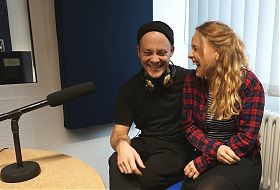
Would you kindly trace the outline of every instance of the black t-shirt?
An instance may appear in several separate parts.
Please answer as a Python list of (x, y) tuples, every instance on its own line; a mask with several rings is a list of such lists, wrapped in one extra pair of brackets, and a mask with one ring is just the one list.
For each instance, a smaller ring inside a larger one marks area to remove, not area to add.
[(130, 127), (134, 121), (136, 128), (141, 130), (140, 136), (151, 137), (155, 137), (160, 139), (177, 140), (184, 140), (184, 132), (181, 123), (182, 92), (185, 75), (187, 70), (179, 66), (175, 66), (176, 70), (173, 83), (170, 87), (165, 87), (161, 84), (156, 84), (154, 90), (151, 92), (145, 88), (145, 82), (144, 73), (143, 69), (122, 85), (119, 91), (116, 102), (114, 122), (117, 124), (125, 125)]

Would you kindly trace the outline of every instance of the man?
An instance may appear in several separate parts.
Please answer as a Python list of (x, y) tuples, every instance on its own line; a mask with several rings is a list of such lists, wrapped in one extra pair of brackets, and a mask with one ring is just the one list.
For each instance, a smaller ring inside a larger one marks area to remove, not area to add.
[[(184, 134), (182, 126), (180, 122), (181, 116), (181, 105), (183, 84), (186, 70), (178, 66), (173, 65), (170, 59), (174, 52), (174, 39), (173, 31), (166, 23), (159, 21), (153, 21), (145, 24), (138, 29), (137, 38), (138, 45), (137, 50), (138, 56), (142, 65), (141, 70), (124, 84), (121, 87), (119, 91), (116, 104), (115, 123), (111, 136), (111, 146), (116, 151), (109, 159), (110, 189), (117, 189), (121, 190), (128, 189), (164, 189), (182, 179), (184, 175), (183, 169), (187, 162), (192, 150), (192, 148), (184, 138)], [(128, 135), (130, 128), (133, 122), (141, 132), (139, 136), (130, 140)]]

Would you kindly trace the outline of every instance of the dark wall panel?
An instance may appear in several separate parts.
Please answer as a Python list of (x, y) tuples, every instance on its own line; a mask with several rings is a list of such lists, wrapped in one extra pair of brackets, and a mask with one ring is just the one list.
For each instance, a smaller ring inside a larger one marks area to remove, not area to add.
[(65, 127), (70, 128), (74, 128), (85, 127), (108, 123), (112, 122), (115, 100), (117, 91), (121, 83), (122, 83), (139, 70), (140, 64), (137, 57), (136, 48), (136, 37), (137, 27), (147, 21), (152, 20), (152, 1), (148, 0), (139, 1), (123, 0), (119, 1), (111, 0), (85, 0), (81, 1), (71, 0), (60, 0), (55, 3), (59, 48), (62, 89), (64, 88), (85, 82), (90, 81), (94, 83), (96, 87), (95, 92), (90, 95), (71, 102), (64, 105), (64, 113)]
[(1, 38), (4, 42), (4, 47), (5, 51), (9, 51), (8, 52), (12, 51), (11, 41), (10, 34), (9, 24), (8, 15), (7, 3), (6, 0), (0, 0), (0, 40)]

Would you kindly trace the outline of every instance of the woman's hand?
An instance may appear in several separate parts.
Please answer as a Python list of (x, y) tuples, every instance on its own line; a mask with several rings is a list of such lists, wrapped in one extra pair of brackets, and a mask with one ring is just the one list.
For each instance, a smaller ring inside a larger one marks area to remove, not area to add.
[(234, 152), (231, 148), (225, 145), (221, 145), (218, 149), (217, 154), (217, 160), (222, 163), (225, 164), (233, 164), (239, 161), (240, 161), (240, 159)]
[(185, 166), (184, 171), (185, 176), (187, 176), (189, 178), (195, 179), (200, 175), (195, 166), (193, 161), (190, 162)]

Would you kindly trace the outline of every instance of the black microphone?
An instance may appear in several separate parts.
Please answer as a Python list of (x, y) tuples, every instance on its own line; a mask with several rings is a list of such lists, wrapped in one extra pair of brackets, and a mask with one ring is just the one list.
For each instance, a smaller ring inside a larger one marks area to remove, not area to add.
[(85, 83), (84, 83), (67, 88), (60, 91), (58, 91), (48, 95), (47, 97), (47, 101), (50, 106), (53, 107), (64, 104), (65, 103), (74, 99), (87, 95), (91, 93), (95, 90), (95, 87), (93, 83), (91, 82), (87, 82)]
[(94, 84), (91, 82), (87, 82), (85, 83), (84, 83), (67, 88), (61, 90), (53, 93), (49, 94), (46, 99), (26, 106), (22, 107), (6, 113), (0, 115), (0, 121), (3, 121), (7, 119), (11, 119), (21, 115), (21, 114), (32, 111), (39, 108), (49, 105), (52, 107), (58, 106), (63, 104), (74, 99), (87, 95), (93, 92), (95, 88)]
[(46, 99), (26, 106), (0, 115), (0, 121), (8, 119), (12, 119), (11, 124), (13, 135), (15, 148), (16, 158), (17, 162), (4, 167), (1, 171), (1, 180), (5, 182), (13, 182), (11, 183), (25, 181), (33, 178), (40, 174), (41, 170), (40, 166), (37, 162), (29, 161), (22, 161), (21, 148), (20, 149), (19, 131), (18, 120), (22, 114), (42, 107), (48, 105), (54, 107), (65, 103), (73, 99), (83, 96), (87, 95), (92, 92), (95, 88), (92, 82), (85, 83), (70, 87), (48, 95)]

